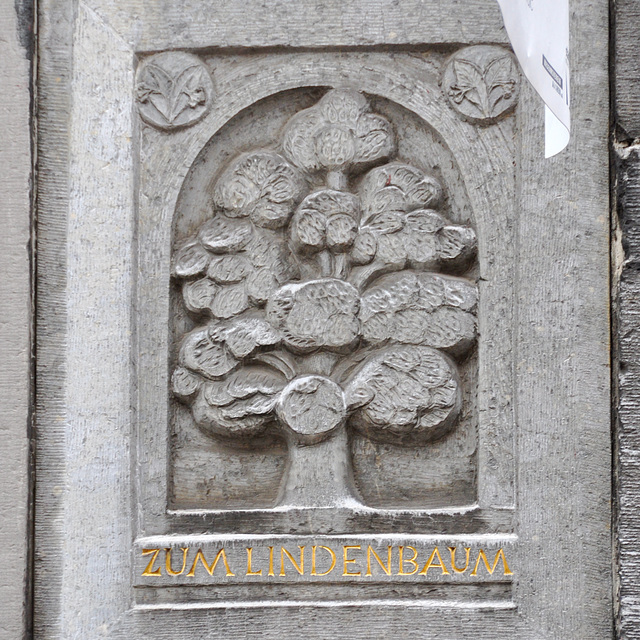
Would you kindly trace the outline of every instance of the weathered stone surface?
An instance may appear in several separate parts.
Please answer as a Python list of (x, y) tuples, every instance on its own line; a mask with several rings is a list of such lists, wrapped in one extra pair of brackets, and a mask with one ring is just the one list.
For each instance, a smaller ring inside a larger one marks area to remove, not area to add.
[(617, 209), (619, 230), (614, 247), (616, 297), (614, 302), (617, 342), (615, 351), (617, 367), (617, 417), (616, 452), (617, 526), (616, 530), (617, 544), (618, 594), (617, 615), (620, 637), (631, 640), (640, 639), (640, 603), (638, 599), (640, 564), (636, 550), (640, 541), (640, 523), (638, 515), (640, 507), (640, 470), (639, 465), (640, 443), (638, 424), (640, 389), (640, 375), (639, 362), (640, 346), (637, 328), (640, 311), (638, 304), (640, 288), (638, 268), (640, 264), (640, 154), (637, 149), (620, 150), (617, 166)]
[(637, 41), (638, 26), (640, 22), (640, 6), (633, 0), (617, 0), (612, 6), (612, 30), (614, 62), (612, 67), (614, 96), (615, 100), (615, 121), (618, 138), (622, 141), (640, 138), (640, 58), (638, 54)]
[(33, 43), (33, 23), (30, 2), (15, 2), (0, 5), (0, 123), (3, 133), (0, 154), (0, 277), (0, 441), (0, 564), (3, 573), (0, 582), (0, 637), (13, 640), (25, 637), (31, 627), (31, 568), (29, 555), (31, 542), (31, 404), (32, 380), (30, 367), (31, 349), (31, 169), (31, 59)]
[[(486, 92), (481, 114), (460, 114), (456, 100), (468, 87), (442, 89), (448, 61), (466, 46), (485, 44), (508, 59), (497, 6), (479, 2), (336, 3), (262, 6), (188, 2), (159, 10), (150, 3), (42, 0), (41, 152), (38, 339), (39, 356), (36, 621), (39, 637), (181, 638), (298, 637), (376, 637), (528, 638), (569, 637), (598, 640), (611, 634), (609, 509), (608, 280), (606, 97), (605, 2), (588, 2), (578, 10), (574, 138), (567, 153), (545, 164), (542, 158), (542, 108), (528, 85), (489, 81), (490, 58), (481, 63)], [(213, 84), (206, 113), (197, 87), (163, 97), (164, 128), (142, 111), (154, 87), (135, 81), (145, 59), (179, 50), (197, 58)], [(381, 580), (366, 573), (371, 559)], [(503, 112), (497, 104), (518, 96)]]
[(620, 638), (636, 640), (640, 637), (640, 567), (637, 551), (640, 540), (640, 472), (638, 461), (640, 453), (639, 426), (638, 416), (640, 411), (638, 362), (640, 358), (638, 296), (640, 288), (638, 269), (640, 262), (640, 156), (637, 143), (640, 136), (640, 65), (638, 51), (637, 34), (640, 27), (640, 11), (637, 3), (621, 0), (612, 5), (613, 66), (612, 71), (614, 134), (613, 139), (614, 169), (613, 178), (616, 209), (613, 213), (615, 232), (612, 238), (613, 312), (614, 357), (616, 390), (614, 408), (617, 418), (614, 442), (615, 459), (616, 571), (615, 595), (617, 631)]

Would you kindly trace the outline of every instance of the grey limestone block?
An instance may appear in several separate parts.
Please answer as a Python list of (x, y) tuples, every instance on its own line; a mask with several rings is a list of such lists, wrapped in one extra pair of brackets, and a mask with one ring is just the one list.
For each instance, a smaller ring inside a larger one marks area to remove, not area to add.
[(637, 334), (638, 308), (638, 262), (639, 256), (638, 209), (640, 185), (640, 164), (637, 141), (640, 130), (640, 69), (637, 50), (637, 31), (640, 21), (637, 4), (632, 2), (617, 2), (612, 7), (612, 33), (613, 141), (613, 164), (614, 226), (612, 249), (613, 301), (614, 371), (615, 394), (614, 398), (615, 428), (614, 450), (615, 470), (615, 512), (616, 568), (615, 595), (617, 631), (619, 637), (632, 640), (640, 636), (640, 586), (637, 547), (640, 534), (638, 468), (638, 388), (637, 365), (639, 354)]
[(617, 619), (620, 637), (632, 639), (638, 637), (640, 626), (640, 609), (638, 603), (638, 563), (636, 551), (640, 534), (638, 518), (638, 453), (640, 449), (638, 438), (638, 336), (635, 328), (638, 315), (638, 261), (640, 248), (638, 226), (640, 183), (640, 159), (637, 149), (620, 149), (616, 166), (617, 230), (614, 258), (615, 274), (615, 333), (617, 340), (615, 347), (616, 379), (616, 437), (615, 441), (616, 467), (616, 499)]
[(31, 610), (30, 586), (31, 490), (31, 426), (32, 408), (31, 333), (32, 313), (31, 274), (32, 270), (31, 239), (32, 218), (31, 89), (31, 61), (33, 37), (29, 3), (16, 2), (0, 5), (0, 124), (4, 133), (0, 151), (0, 274), (0, 441), (0, 564), (2, 571), (0, 582), (0, 601), (3, 613), (0, 617), (0, 637), (11, 640), (25, 637), (30, 632)]
[(612, 82), (615, 104), (615, 121), (618, 138), (622, 141), (631, 141), (640, 137), (640, 102), (638, 98), (640, 94), (640, 57), (637, 50), (637, 31), (640, 20), (640, 8), (637, 3), (632, 0), (617, 0), (612, 6), (611, 14), (613, 47)]
[(37, 638), (338, 638), (593, 638), (611, 637), (609, 278), (606, 58), (605, 2), (584, 2), (575, 23), (575, 126), (569, 150), (549, 162), (542, 159), (542, 105), (522, 76), (506, 41), (497, 4), (484, 2), (338, 2), (290, 4), (188, 2), (170, 6), (139, 2), (43, 0), (40, 9), (39, 239), (35, 628)]

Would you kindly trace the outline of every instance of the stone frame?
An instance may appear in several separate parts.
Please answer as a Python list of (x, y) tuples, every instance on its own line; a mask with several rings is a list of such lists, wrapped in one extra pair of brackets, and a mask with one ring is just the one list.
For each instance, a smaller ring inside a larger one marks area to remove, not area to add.
[[(134, 334), (131, 313), (134, 259), (124, 251), (136, 233), (130, 207), (132, 151), (125, 143), (116, 157), (111, 149), (90, 149), (114, 160), (103, 173), (83, 174), (93, 124), (82, 113), (119, 90), (111, 83), (94, 92), (92, 73), (81, 61), (103, 51), (106, 76), (131, 79), (133, 50), (211, 46), (210, 27), (223, 25), (227, 32), (219, 34), (218, 46), (257, 47), (266, 31), (270, 47), (304, 41), (308, 47), (365, 45), (414, 46), (425, 41), (424, 34), (412, 30), (425, 21), (439, 26), (431, 35), (436, 43), (459, 42), (459, 23), (475, 16), (472, 42), (505, 42), (496, 8), (478, 2), (458, 8), (461, 14), (438, 15), (436, 6), (405, 3), (401, 10), (385, 3), (375, 4), (384, 18), (385, 34), (372, 19), (370, 34), (354, 28), (328, 34), (305, 19), (280, 22), (277, 13), (259, 15), (257, 32), (235, 28), (246, 12), (206, 16), (214, 25), (195, 22), (175, 39), (163, 28), (166, 16), (158, 14), (154, 36), (131, 30), (125, 12), (99, 3), (80, 6), (75, 22), (70, 19), (70, 5), (53, 1), (41, 5), (42, 53), (40, 158), (42, 167), (39, 254), (39, 399), (37, 419), (40, 424), (36, 539), (55, 554), (38, 557), (36, 575), (48, 580), (37, 584), (36, 629), (42, 636), (90, 632), (88, 615), (96, 627), (122, 618), (122, 626), (109, 632), (113, 638), (131, 633), (136, 615), (126, 616), (129, 605), (126, 541), (131, 539), (130, 524), (101, 519), (129, 502), (131, 476), (129, 438), (132, 374), (127, 362), (115, 354), (105, 361), (104, 341), (86, 346), (98, 321), (106, 341), (128, 340), (127, 326)], [(579, 297), (557, 261), (579, 241), (591, 247), (591, 257), (570, 266), (587, 282), (602, 284), (609, 248), (602, 241), (606, 219), (595, 220), (595, 213), (607, 210), (607, 176), (594, 159), (606, 155), (605, 127), (606, 91), (605, 44), (577, 50), (578, 87), (581, 72), (587, 75), (592, 93), (575, 91), (577, 110), (585, 108), (585, 117), (576, 119), (574, 141), (565, 155), (541, 166), (540, 104), (520, 117), (523, 140), (521, 195), (520, 269), (533, 277), (521, 280), (518, 303), (523, 359), (541, 382), (535, 388), (520, 380), (518, 391), (528, 409), (519, 415), (519, 482), (529, 487), (543, 468), (555, 479), (554, 509), (543, 527), (534, 520), (525, 523), (530, 554), (556, 549), (559, 576), (549, 576), (529, 566), (536, 596), (547, 603), (544, 619), (526, 610), (527, 600), (522, 600), (523, 634), (565, 629), (584, 637), (601, 637), (610, 622), (602, 615), (579, 615), (581, 597), (598, 592), (602, 613), (611, 598), (607, 580), (594, 564), (584, 568), (582, 579), (577, 579), (570, 540), (558, 539), (568, 522), (589, 532), (596, 549), (607, 549), (607, 505), (601, 500), (589, 501), (589, 493), (573, 494), (566, 489), (585, 486), (591, 476), (606, 484), (602, 458), (589, 459), (589, 450), (608, 451), (608, 400), (588, 409), (589, 399), (608, 386), (608, 353), (604, 341), (607, 302), (584, 284)], [(543, 464), (525, 455), (527, 445), (548, 444), (538, 427), (543, 420), (553, 420), (567, 429), (556, 434), (555, 446), (577, 448), (584, 456), (584, 468), (563, 471), (551, 448)], [(106, 599), (97, 619), (90, 605), (93, 574), (75, 575), (73, 562), (85, 563), (93, 548), (106, 544), (112, 581), (102, 586)], [(97, 255), (117, 257), (111, 272), (96, 275), (89, 251), (77, 250), (77, 242), (93, 224), (112, 222), (114, 211), (122, 224), (97, 250)], [(404, 629), (410, 638), (418, 620), (428, 620), (434, 630), (450, 628), (452, 612), (423, 610), (411, 624), (408, 612), (393, 607), (379, 613), (378, 630)], [(553, 394), (563, 380), (544, 366), (549, 350), (569, 369), (580, 367), (580, 385), (567, 390), (574, 403), (567, 406)], [(98, 443), (97, 414), (113, 436), (108, 449), (93, 449), (104, 475), (86, 459), (66, 459), (66, 446), (92, 446)], [(328, 619), (336, 625), (370, 619), (372, 614), (329, 610), (309, 621), (309, 635), (320, 634)], [(118, 123), (122, 141), (134, 126), (131, 104), (123, 101), (118, 112), (106, 113), (102, 124)], [(123, 187), (108, 199), (109, 212), (85, 190), (85, 178)], [(572, 232), (559, 237), (536, 212), (555, 210), (573, 222)], [(255, 621), (249, 614), (227, 613), (227, 633), (247, 631)], [(606, 41), (597, 19), (580, 25), (582, 41)], [(455, 612), (466, 619), (468, 638), (489, 631), (477, 614)], [(217, 616), (214, 610), (189, 622), (204, 638)], [(70, 624), (62, 614), (75, 585), (82, 586), (74, 604), (80, 616)], [(160, 638), (172, 633), (161, 610), (148, 617)], [(509, 637), (511, 623), (502, 612), (491, 629), (492, 637)], [(100, 388), (89, 383), (80, 363), (99, 377), (106, 366), (111, 382)], [(544, 513), (547, 500), (534, 492), (519, 494)], [(563, 169), (587, 166), (587, 171), (570, 184)], [(574, 215), (567, 201), (582, 203), (581, 211), (594, 212), (594, 219)], [(109, 540), (89, 534), (91, 527), (110, 529)], [(71, 88), (88, 98), (84, 105), (70, 102)], [(606, 9), (602, 2), (588, 5), (604, 20)], [(586, 427), (577, 435), (568, 428), (574, 420)], [(109, 313), (82, 304), (101, 301)], [(527, 87), (521, 99), (534, 103), (536, 99)], [(70, 139), (66, 135), (69, 116), (76, 126)], [(65, 429), (68, 423), (85, 428), (85, 433)], [(271, 610), (262, 615), (275, 621), (281, 614)], [(86, 210), (97, 214), (97, 220), (82, 218)], [(64, 519), (65, 504), (77, 506)], [(174, 612), (177, 624), (187, 614), (183, 611)], [(365, 628), (352, 637), (371, 637)], [(601, 110), (586, 115), (598, 100)], [(536, 326), (536, 332), (524, 332), (524, 326)], [(589, 344), (598, 344), (601, 350), (594, 354)], [(578, 318), (571, 330), (562, 325)], [(564, 195), (561, 209), (556, 202), (559, 193)], [(536, 258), (547, 256), (546, 269)], [(363, 10), (357, 2), (347, 12)], [(65, 310), (68, 295), (75, 303)]]
[[(143, 139), (140, 191), (157, 196), (140, 203), (138, 242), (139, 276), (137, 286), (139, 373), (138, 395), (139, 439), (137, 444), (139, 477), (135, 502), (139, 507), (139, 527), (135, 547), (138, 558), (142, 549), (164, 545), (168, 535), (172, 535), (172, 547), (187, 546), (193, 539), (188, 534), (206, 525), (208, 530), (227, 537), (238, 534), (259, 544), (261, 531), (284, 535), (308, 533), (301, 523), (312, 522), (316, 535), (339, 531), (343, 536), (368, 534), (374, 528), (379, 535), (441, 536), (483, 536), (484, 542), (513, 547), (513, 474), (510, 434), (514, 432), (509, 398), (514, 364), (510, 356), (511, 339), (501, 340), (501, 321), (511, 314), (513, 260), (510, 237), (511, 188), (492, 184), (494, 174), (507, 183), (509, 150), (499, 129), (477, 131), (427, 96), (438, 94), (434, 82), (419, 77), (406, 54), (398, 52), (392, 66), (385, 67), (385, 54), (367, 53), (364, 72), (359, 53), (323, 54), (319, 71), (314, 71), (314, 52), (275, 54), (257, 60), (251, 55), (214, 58), (219, 76), (217, 100), (204, 124), (170, 138), (149, 130)], [(480, 359), (485, 379), (479, 390), (480, 418), (478, 454), (481, 460), (479, 496), (474, 506), (456, 509), (351, 509), (347, 508), (280, 511), (271, 509), (166, 509), (168, 476), (163, 472), (169, 455), (167, 404), (162, 391), (168, 387), (166, 328), (169, 324), (168, 274), (172, 219), (179, 185), (200, 149), (232, 114), (271, 94), (273, 70), (277, 69), (281, 89), (291, 90), (302, 81), (298, 68), (304, 69), (304, 85), (325, 86), (337, 75), (345, 82), (358, 82), (364, 91), (379, 94), (413, 110), (437, 130), (446, 130), (451, 151), (466, 170), (472, 202), (481, 239), (483, 275), (489, 280), (504, 280), (504, 285), (486, 290), (481, 305), (480, 331), (486, 336)], [(169, 591), (155, 588), (167, 581), (150, 581), (138, 574), (135, 591), (141, 603), (153, 602)], [(404, 88), (394, 90), (372, 79), (392, 72), (404, 63), (407, 85), (415, 87), (413, 99)], [(486, 160), (486, 166), (500, 170), (482, 172), (472, 155), (465, 153), (466, 141), (477, 140), (477, 154)], [(194, 596), (189, 591), (172, 587), (177, 603)], [(246, 85), (253, 87), (257, 77), (260, 94), (240, 89)], [(492, 412), (489, 408), (493, 398), (505, 398)], [(492, 455), (498, 459), (491, 467), (484, 461)], [(316, 598), (330, 597), (318, 587)], [(506, 246), (496, 254), (486, 247)], [(383, 599), (383, 588), (378, 588), (377, 601)], [(427, 104), (422, 113), (418, 104)], [(494, 451), (505, 452), (501, 459)]]

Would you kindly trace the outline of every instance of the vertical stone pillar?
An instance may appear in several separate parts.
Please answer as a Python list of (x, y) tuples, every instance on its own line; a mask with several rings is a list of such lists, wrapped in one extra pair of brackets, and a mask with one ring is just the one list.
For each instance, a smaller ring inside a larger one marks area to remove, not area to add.
[(31, 69), (34, 46), (32, 2), (3, 3), (0, 9), (0, 124), (4, 139), (0, 147), (0, 312), (0, 487), (0, 564), (3, 574), (0, 583), (0, 600), (3, 610), (0, 620), (0, 637), (20, 639), (30, 632), (31, 618), (31, 459), (32, 374), (31, 370), (32, 342), (32, 154)]

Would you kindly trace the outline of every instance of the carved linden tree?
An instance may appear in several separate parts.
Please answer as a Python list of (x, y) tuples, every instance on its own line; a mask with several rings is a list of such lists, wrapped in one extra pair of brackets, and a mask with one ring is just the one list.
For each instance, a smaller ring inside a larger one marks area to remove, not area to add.
[(367, 99), (355, 90), (331, 90), (314, 106), (295, 114), (284, 128), (280, 148), (241, 154), (225, 169), (212, 190), (213, 216), (174, 253), (173, 274), (181, 284), (185, 307), (201, 324), (183, 337), (171, 384), (176, 395), (190, 407), (195, 423), (208, 434), (231, 439), (248, 439), (268, 429), (279, 429), (289, 445), (289, 461), (278, 504), (321, 507), (356, 503), (347, 436), (347, 427), (375, 440), (404, 445), (425, 444), (445, 435), (454, 425), (461, 407), (461, 389), (455, 359), (463, 357), (475, 341), (477, 290), (472, 282), (440, 272), (464, 272), (475, 251), (476, 239), (472, 228), (452, 224), (438, 211), (444, 194), (438, 181), (415, 167), (391, 159), (396, 145), (389, 120), (371, 112)]

